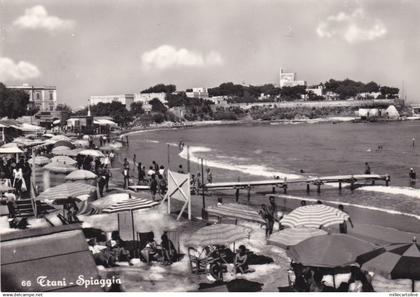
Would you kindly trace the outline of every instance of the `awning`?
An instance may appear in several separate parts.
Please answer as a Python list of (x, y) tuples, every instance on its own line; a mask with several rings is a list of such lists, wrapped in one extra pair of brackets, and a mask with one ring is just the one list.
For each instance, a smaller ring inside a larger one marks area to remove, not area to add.
[(101, 126), (105, 126), (107, 125), (112, 126), (116, 126), (118, 125), (114, 122), (110, 120), (106, 119), (96, 119), (94, 120), (94, 124), (96, 124)]
[(11, 147), (3, 148), (5, 147), (1, 148), (0, 149), (0, 154), (10, 154), (23, 153), (23, 151), (17, 147)]
[(209, 215), (214, 215), (220, 217), (226, 217), (245, 220), (250, 221), (256, 222), (264, 224), (265, 223), (264, 219), (260, 216), (256, 210), (248, 206), (240, 204), (234, 203), (230, 203), (228, 204), (224, 204), (220, 206), (210, 206), (205, 209)]

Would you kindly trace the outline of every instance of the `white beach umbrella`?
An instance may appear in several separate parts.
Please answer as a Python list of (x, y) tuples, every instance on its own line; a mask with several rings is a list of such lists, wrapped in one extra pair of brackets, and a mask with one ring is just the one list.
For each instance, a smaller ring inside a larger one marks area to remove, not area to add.
[(87, 150), (83, 150), (78, 153), (81, 155), (96, 157), (105, 157), (105, 156), (101, 151), (89, 149)]

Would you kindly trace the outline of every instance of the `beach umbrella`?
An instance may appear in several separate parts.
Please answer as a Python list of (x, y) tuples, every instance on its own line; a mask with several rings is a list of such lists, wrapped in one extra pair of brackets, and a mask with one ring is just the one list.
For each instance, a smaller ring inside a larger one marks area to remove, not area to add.
[(119, 149), (123, 147), (123, 144), (120, 142), (114, 142), (110, 144), (109, 145), (109, 146), (115, 149)]
[(235, 203), (229, 203), (227, 204), (223, 204), (220, 206), (210, 206), (206, 208), (207, 214), (222, 217), (226, 217), (245, 220), (265, 224), (265, 220), (260, 216), (256, 210), (246, 205)]
[(90, 171), (81, 169), (79, 170), (75, 170), (65, 177), (66, 180), (73, 180), (71, 181), (79, 180), (83, 180), (96, 179), (97, 177), (97, 175)]
[(69, 197), (77, 198), (78, 196), (87, 195), (95, 191), (96, 191), (96, 187), (92, 186), (82, 183), (78, 183), (64, 183), (46, 190), (36, 197), (36, 200), (53, 200), (51, 201), (58, 200), (65, 200)]
[(75, 157), (82, 151), (85, 149), (82, 148), (76, 148), (65, 152), (65, 154), (66, 156)]
[(35, 165), (42, 166), (49, 163), (50, 161), (50, 159), (44, 156), (35, 156), (34, 161), (33, 158), (29, 159), (28, 162), (30, 164), (35, 163)]
[(113, 213), (125, 211), (132, 211), (141, 209), (145, 209), (153, 207), (159, 205), (159, 203), (154, 201), (142, 198), (132, 198), (119, 202), (118, 202), (106, 208), (102, 209), (103, 214), (104, 213)]
[(73, 171), (77, 170), (77, 168), (71, 165), (59, 162), (55, 162), (45, 165), (43, 168), (49, 171), (56, 173), (69, 173)]
[(51, 157), (51, 162), (58, 162), (63, 163), (69, 165), (74, 165), (78, 162), (73, 159), (67, 156), (56, 156), (52, 158)]
[(75, 148), (75, 147), (71, 142), (64, 140), (61, 140), (57, 141), (54, 145), (54, 147), (65, 146), (71, 149)]
[(303, 227), (299, 227), (295, 228), (287, 228), (273, 234), (270, 237), (267, 241), (267, 244), (278, 246), (284, 248), (295, 245), (309, 238), (317, 236), (326, 235), (327, 233), (326, 231), (319, 229)]
[(224, 224), (216, 224), (204, 227), (193, 233), (187, 241), (186, 244), (188, 246), (196, 246), (219, 245), (224, 245), (229, 244), (241, 239), (249, 238), (251, 229), (243, 226), (238, 225)]
[(348, 214), (330, 206), (320, 204), (303, 206), (297, 208), (287, 215), (281, 220), (281, 224), (288, 227), (295, 227), (302, 226), (314, 228), (327, 227), (334, 225), (343, 223), (350, 218)]
[(78, 153), (81, 155), (96, 157), (105, 157), (103, 153), (97, 150), (89, 149), (85, 150), (83, 150)]
[(71, 139), (69, 137), (62, 135), (55, 135), (50, 139), (55, 141), (57, 142), (60, 141), (66, 141), (71, 142)]
[(65, 146), (60, 146), (56, 147), (52, 149), (52, 153), (55, 155), (67, 155), (68, 153), (71, 149), (69, 147)]
[(1, 148), (18, 148), (18, 144), (13, 142), (9, 143), (7, 143), (2, 145)]
[(77, 147), (87, 147), (89, 146), (89, 142), (86, 140), (77, 140), (73, 141), (73, 144)]
[(361, 255), (355, 260), (362, 266), (360, 267), (364, 270), (376, 272), (392, 279), (412, 279), (412, 291), (414, 292), (415, 280), (420, 281), (420, 245), (415, 239), (410, 243), (393, 243)]
[(305, 240), (291, 247), (286, 251), (288, 256), (296, 262), (305, 266), (335, 268), (336, 267), (349, 265), (355, 263), (358, 256), (371, 251), (378, 247), (371, 243), (346, 234), (329, 234), (313, 237)]
[(102, 146), (98, 149), (101, 151), (112, 151), (116, 149), (116, 148), (109, 145), (105, 145), (107, 146)]
[(13, 187), (3, 184), (0, 184), (0, 193), (4, 193), (14, 189)]
[(51, 138), (55, 136), (54, 134), (48, 133), (44, 133), (42, 136), (44, 137)]

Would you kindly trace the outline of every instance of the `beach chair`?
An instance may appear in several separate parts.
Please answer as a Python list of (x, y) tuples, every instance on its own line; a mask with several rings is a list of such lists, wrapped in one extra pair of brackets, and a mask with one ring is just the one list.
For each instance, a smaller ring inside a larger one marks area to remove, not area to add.
[(207, 268), (208, 263), (207, 258), (201, 258), (200, 255), (196, 249), (192, 247), (188, 247), (188, 253), (190, 264), (191, 273), (195, 274), (199, 274), (208, 273)]

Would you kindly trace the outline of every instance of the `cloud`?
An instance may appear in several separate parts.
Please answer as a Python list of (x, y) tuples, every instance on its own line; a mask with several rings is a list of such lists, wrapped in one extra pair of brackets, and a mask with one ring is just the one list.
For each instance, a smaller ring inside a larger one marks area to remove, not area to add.
[(374, 40), (383, 36), (387, 33), (387, 29), (381, 20), (367, 17), (363, 9), (359, 8), (350, 13), (340, 12), (336, 15), (328, 16), (325, 21), (320, 22), (316, 30), (319, 37), (324, 38), (331, 38), (336, 37), (344, 39), (347, 43), (354, 43)]
[(223, 60), (221, 56), (218, 52), (214, 51), (210, 51), (209, 53), (205, 54), (198, 52), (193, 51), (183, 48), (178, 49), (172, 46), (168, 45), (162, 45), (157, 48), (144, 53), (141, 58), (143, 67), (147, 69), (164, 69), (171, 68), (179, 66), (192, 67), (197, 67), (214, 66), (223, 65)]
[(21, 81), (38, 77), (41, 74), (38, 68), (34, 65), (30, 63), (24, 61), (20, 61), (16, 64), (12, 59), (5, 57), (0, 57), (0, 81), (14, 81), (18, 80)]
[(62, 19), (56, 16), (50, 16), (44, 6), (38, 5), (31, 8), (26, 9), (24, 15), (20, 16), (14, 21), (14, 25), (23, 29), (28, 29), (32, 30), (41, 29), (46, 30), (50, 32), (64, 30), (72, 29), (76, 23), (72, 20), (68, 20)]

